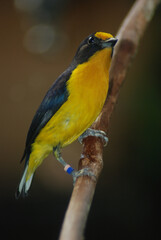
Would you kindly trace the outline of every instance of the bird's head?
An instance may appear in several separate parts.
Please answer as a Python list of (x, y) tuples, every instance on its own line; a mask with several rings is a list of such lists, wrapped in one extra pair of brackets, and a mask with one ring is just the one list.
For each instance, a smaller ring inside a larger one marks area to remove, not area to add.
[(104, 48), (108, 48), (112, 51), (111, 52), (110, 56), (112, 57), (113, 49), (116, 43), (117, 43), (117, 39), (112, 36), (111, 34), (103, 32), (97, 32), (90, 35), (83, 41), (81, 43), (78, 49), (74, 58), (74, 62), (75, 60), (77, 64), (80, 64), (85, 62), (97, 52), (103, 50)]

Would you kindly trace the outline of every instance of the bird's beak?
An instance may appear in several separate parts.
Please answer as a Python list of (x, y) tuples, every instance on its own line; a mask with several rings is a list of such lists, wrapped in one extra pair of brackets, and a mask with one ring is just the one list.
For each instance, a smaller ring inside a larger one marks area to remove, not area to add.
[(109, 38), (109, 39), (102, 41), (102, 45), (104, 48), (109, 47), (114, 47), (118, 40), (119, 39), (113, 38)]

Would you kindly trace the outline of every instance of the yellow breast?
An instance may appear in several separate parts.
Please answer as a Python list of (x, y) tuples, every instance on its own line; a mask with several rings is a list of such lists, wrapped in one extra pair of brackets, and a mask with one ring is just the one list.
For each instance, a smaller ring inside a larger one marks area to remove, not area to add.
[(109, 83), (109, 70), (111, 59), (111, 49), (106, 48), (102, 50), (97, 52), (86, 62), (77, 66), (77, 68), (73, 71), (69, 80), (68, 79), (67, 87), (69, 94), (68, 100), (66, 101), (41, 131), (37, 137), (35, 141), (42, 141), (52, 146), (55, 146), (59, 144), (63, 147), (67, 145), (76, 139), (92, 124), (99, 114), (103, 106), (107, 94)]

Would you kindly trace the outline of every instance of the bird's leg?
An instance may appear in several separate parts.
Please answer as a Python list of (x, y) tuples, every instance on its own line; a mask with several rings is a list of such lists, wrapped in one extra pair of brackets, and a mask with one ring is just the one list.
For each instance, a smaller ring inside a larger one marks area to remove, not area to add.
[(60, 147), (57, 146), (57, 147), (53, 149), (54, 154), (56, 158), (64, 167), (64, 171), (65, 171), (70, 175), (73, 177), (73, 185), (75, 185), (75, 183), (78, 177), (82, 176), (86, 176), (93, 177), (95, 181), (96, 177), (95, 176), (89, 168), (84, 168), (78, 171), (76, 171), (68, 164), (67, 164), (61, 156)]
[(104, 146), (106, 146), (108, 142), (108, 137), (107, 137), (105, 132), (100, 130), (96, 130), (94, 129), (88, 128), (78, 139), (81, 144), (82, 144), (84, 138), (88, 137), (89, 136), (99, 137), (103, 140), (104, 144)]
[(63, 165), (64, 169), (64, 171), (65, 171), (69, 174), (71, 174), (74, 170), (70, 165), (65, 162), (61, 155), (60, 149), (61, 148), (57, 146), (57, 147), (53, 149), (54, 154), (57, 160)]

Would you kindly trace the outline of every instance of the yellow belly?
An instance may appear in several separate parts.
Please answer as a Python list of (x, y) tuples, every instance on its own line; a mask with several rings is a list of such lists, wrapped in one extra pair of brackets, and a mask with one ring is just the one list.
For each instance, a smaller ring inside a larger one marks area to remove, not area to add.
[(112, 51), (107, 48), (97, 53), (86, 63), (80, 64), (73, 72), (68, 82), (67, 87), (69, 94), (68, 100), (64, 103), (56, 113), (49, 121), (46, 125), (40, 132), (32, 145), (32, 152), (30, 157), (35, 161), (37, 158), (38, 162), (37, 165), (39, 165), (44, 158), (52, 151), (55, 146), (59, 145), (63, 147), (69, 144), (78, 138), (95, 120), (99, 114), (102, 108), (105, 101), (108, 89), (109, 83), (109, 78), (108, 74), (110, 65), (110, 60), (108, 51)]
[(77, 94), (71, 94), (68, 99), (68, 100), (50, 120), (45, 127), (40, 133), (36, 140), (37, 141), (44, 141), (53, 146), (59, 145), (63, 147), (69, 144), (75, 140), (92, 124), (99, 114), (103, 106), (106, 97), (107, 91), (107, 82), (104, 86), (104, 91), (101, 91), (101, 98), (99, 95), (99, 88), (94, 91), (87, 91), (86, 87), (82, 88)]

